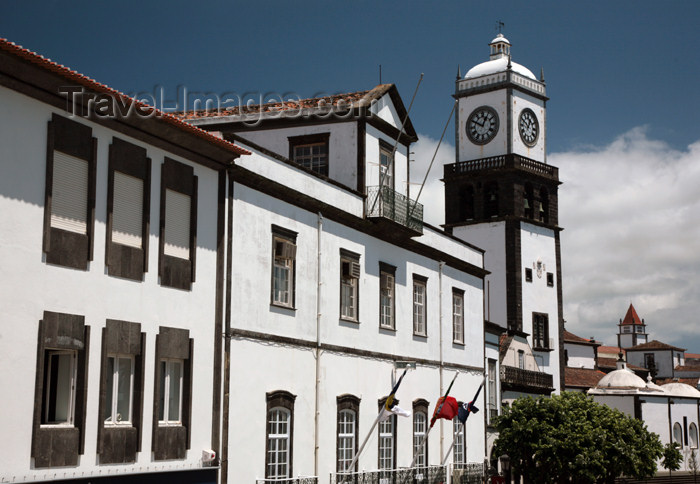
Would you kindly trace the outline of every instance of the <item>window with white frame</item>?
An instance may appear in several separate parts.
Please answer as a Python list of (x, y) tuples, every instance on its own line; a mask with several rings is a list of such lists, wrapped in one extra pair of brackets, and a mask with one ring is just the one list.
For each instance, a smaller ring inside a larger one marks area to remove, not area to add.
[(428, 465), (427, 456), (427, 441), (424, 446), (423, 440), (427, 430), (427, 412), (420, 410), (415, 410), (413, 417), (413, 452), (415, 459), (416, 467), (423, 467)]
[(380, 185), (394, 189), (394, 177), (393, 151), (393, 147), (387, 143), (380, 140), (379, 164), (380, 172)]
[(182, 421), (182, 401), (183, 379), (183, 371), (184, 361), (179, 359), (166, 359), (160, 360), (160, 391), (159, 396), (160, 400), (159, 411), (159, 425), (180, 425)]
[(267, 466), (266, 477), (271, 479), (280, 478), (289, 478), (290, 450), (290, 411), (285, 408), (279, 407), (271, 409), (268, 413), (268, 435), (267, 458)]
[(396, 416), (392, 415), (379, 423), (379, 437), (378, 441), (379, 459), (379, 470), (389, 470), (394, 468), (395, 440), (395, 432), (394, 434)]
[(453, 311), (453, 343), (464, 344), (464, 292), (457, 289), (453, 289), (452, 305)]
[(396, 268), (380, 262), (380, 327), (387, 329), (395, 329), (395, 272)]
[(267, 404), (266, 423), (266, 462), (265, 475), (266, 479), (284, 479), (292, 476), (293, 450), (294, 406), (295, 396), (283, 390), (266, 393)]
[(105, 394), (105, 413), (104, 420), (105, 424), (111, 424), (115, 425), (124, 424), (131, 424), (132, 420), (132, 402), (134, 371), (134, 359), (132, 356), (118, 355), (111, 355), (107, 357)]
[(347, 468), (354, 457), (356, 442), (357, 414), (355, 410), (349, 408), (338, 411), (337, 446), (337, 468), (338, 472), (350, 472), (353, 471)]
[(423, 277), (414, 274), (413, 285), (413, 326), (415, 335), (426, 336), (427, 334), (426, 322), (427, 318), (427, 303), (426, 299), (427, 287), (427, 279)]
[(361, 268), (359, 262), (359, 255), (341, 249), (341, 256), (340, 299), (340, 318), (357, 322), (359, 313), (359, 299), (358, 295), (359, 285), (359, 280), (361, 273)]
[(458, 465), (466, 463), (465, 456), (465, 450), (464, 427), (456, 416), (453, 420), (453, 440), (454, 444), (453, 453), (453, 460), (454, 464)]
[(677, 443), (682, 447), (683, 445), (683, 435), (682, 428), (680, 424), (681, 423), (676, 422), (673, 426), (673, 441)]
[(498, 415), (497, 396), (496, 377), (497, 367), (495, 359), (488, 359), (488, 411), (489, 423), (493, 425), (493, 420)]
[(518, 360), (518, 368), (521, 369), (525, 369), (524, 358), (524, 351), (522, 350), (518, 350), (517, 354)]
[(316, 134), (289, 137), (290, 155), (290, 159), (304, 167), (322, 175), (329, 176), (329, 143), (330, 133), (320, 133)]
[(533, 338), (533, 347), (536, 348), (545, 349), (549, 348), (549, 332), (548, 315), (546, 314), (532, 312)]
[(73, 350), (56, 350), (50, 349), (45, 352), (44, 365), (44, 392), (41, 425), (73, 425), (75, 408), (77, 364), (77, 352)]
[(273, 226), (272, 253), (272, 304), (291, 308), (294, 307), (295, 275), (296, 249), (296, 233), (280, 228)]
[(689, 428), (689, 437), (690, 447), (694, 449), (698, 449), (698, 429), (696, 424), (694, 423), (690, 423)]

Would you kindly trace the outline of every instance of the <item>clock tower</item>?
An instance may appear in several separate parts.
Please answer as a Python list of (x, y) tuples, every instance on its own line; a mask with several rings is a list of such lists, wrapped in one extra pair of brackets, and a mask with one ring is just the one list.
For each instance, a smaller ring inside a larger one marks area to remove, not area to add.
[(558, 169), (546, 162), (546, 87), (542, 74), (539, 79), (527, 68), (511, 60), (511, 44), (501, 33), (489, 43), (490, 59), (470, 69), (463, 78), (459, 73), (454, 96), (458, 103), (455, 126), (456, 162), (444, 166), (445, 200), (445, 228), (454, 235), (485, 249), (485, 266), (491, 273), (486, 280), (486, 318), (528, 342), (541, 371), (552, 375), (554, 388), (563, 388), (563, 319), (561, 277), (560, 228), (558, 224)]

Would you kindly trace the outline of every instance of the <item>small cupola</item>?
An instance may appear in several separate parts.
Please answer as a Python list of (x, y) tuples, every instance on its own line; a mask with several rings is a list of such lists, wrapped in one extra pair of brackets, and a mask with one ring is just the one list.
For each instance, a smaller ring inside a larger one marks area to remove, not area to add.
[(489, 44), (490, 48), (490, 60), (499, 59), (503, 57), (510, 56), (510, 49), (511, 45), (507, 38), (504, 37), (500, 32)]

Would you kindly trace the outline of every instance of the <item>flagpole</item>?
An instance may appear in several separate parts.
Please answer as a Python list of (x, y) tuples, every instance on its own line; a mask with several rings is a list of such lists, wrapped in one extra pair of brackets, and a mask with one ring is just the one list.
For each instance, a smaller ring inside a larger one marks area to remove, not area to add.
[(391, 392), (384, 404), (362, 444), (351, 461), (348, 466), (346, 466), (345, 472), (349, 472), (353, 468), (375, 428), (379, 422), (385, 410), (390, 410), (393, 405), (394, 396), (402, 380), (406, 374), (408, 368), (405, 368), (401, 376), (393, 387)]
[[(450, 446), (444, 457), (443, 462), (442, 460), (442, 465), (445, 465), (453, 449), (455, 444), (455, 440), (453, 435), (452, 443)], [(482, 388), (483, 388), (485, 379), (483, 379), (473, 398), (471, 402), (474, 405), (479, 395)], [(466, 441), (466, 421), (469, 415), (469, 412), (466, 417), (464, 421), (465, 422), (461, 422), (461, 427), (458, 431), (464, 430), (464, 438)]]
[(418, 457), (418, 455), (423, 449), (426, 441), (431, 430), (434, 425), (435, 421), (437, 420), (435, 416), (439, 414), (443, 407), (445, 403), (447, 397), (456, 379), (460, 372), (456, 372), (439, 406), (435, 412), (431, 420), (430, 425), (425, 434), (418, 448), (415, 450), (413, 459), (409, 468), (413, 468)]

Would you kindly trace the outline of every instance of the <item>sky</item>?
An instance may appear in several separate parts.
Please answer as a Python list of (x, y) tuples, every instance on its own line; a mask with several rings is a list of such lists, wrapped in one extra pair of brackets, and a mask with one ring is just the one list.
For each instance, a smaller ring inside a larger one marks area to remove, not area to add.
[[(284, 95), (305, 97), (370, 89), (381, 81), (395, 84), (408, 107), (421, 74), (425, 74), (409, 116), (421, 139), (414, 147), (414, 182), (420, 182), (450, 113), (458, 66), (462, 73), (488, 58), (488, 43), (495, 37), (497, 21), (504, 22), (502, 30), (511, 43), (513, 60), (544, 76), (547, 86), (547, 135), (548, 163), (558, 166), (562, 185), (559, 192), (565, 320), (569, 331), (614, 345), (616, 324), (632, 302), (646, 324), (651, 337), (700, 354), (700, 224), (700, 60), (700, 2), (631, 0), (577, 2), (504, 0), (499, 2), (455, 1), (277, 1), (120, 1), (118, 10), (95, 1), (0, 1), (0, 36), (128, 94), (163, 92), (173, 102), (182, 90), (267, 98)], [(420, 201), (426, 205), (426, 220), (434, 224), (442, 224), (441, 164), (454, 161), (454, 129), (449, 128)]]

